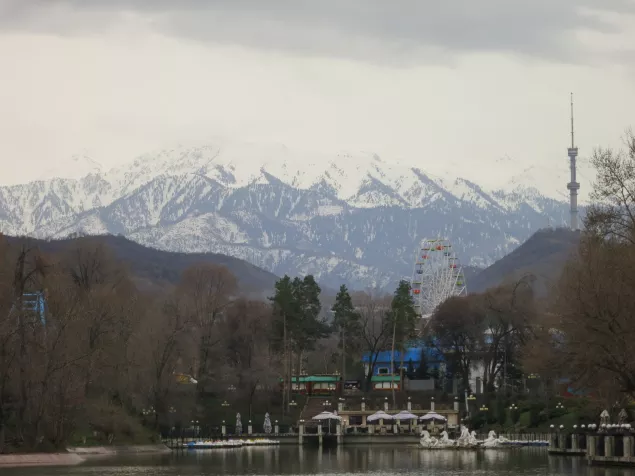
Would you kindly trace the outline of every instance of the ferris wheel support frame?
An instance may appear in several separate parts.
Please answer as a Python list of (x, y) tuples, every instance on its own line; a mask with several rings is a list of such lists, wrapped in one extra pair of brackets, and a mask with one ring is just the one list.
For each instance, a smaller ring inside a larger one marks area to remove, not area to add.
[(426, 326), (438, 305), (450, 297), (466, 295), (467, 291), (466, 281), (459, 261), (452, 249), (452, 244), (448, 238), (421, 239), (414, 263), (411, 281), (411, 290), (419, 316), (426, 321)]

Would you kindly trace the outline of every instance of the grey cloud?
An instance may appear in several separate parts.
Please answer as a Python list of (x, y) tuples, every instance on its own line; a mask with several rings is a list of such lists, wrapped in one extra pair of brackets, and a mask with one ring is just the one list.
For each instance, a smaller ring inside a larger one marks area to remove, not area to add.
[[(443, 52), (480, 51), (499, 51), (576, 61), (584, 60), (584, 51), (579, 51), (572, 34), (578, 28), (606, 32), (616, 28), (584, 9), (591, 9), (635, 15), (635, 0), (388, 0), (52, 0), (0, 0), (10, 6), (5, 10), (0, 9), (0, 21), (4, 28), (35, 28), (66, 33), (115, 21), (121, 12), (135, 12), (145, 16), (164, 33), (199, 41), (234, 44), (252, 47), (319, 55), (381, 61), (400, 61), (419, 57), (418, 52), (430, 49)], [(56, 8), (66, 13), (55, 16), (50, 13)]]

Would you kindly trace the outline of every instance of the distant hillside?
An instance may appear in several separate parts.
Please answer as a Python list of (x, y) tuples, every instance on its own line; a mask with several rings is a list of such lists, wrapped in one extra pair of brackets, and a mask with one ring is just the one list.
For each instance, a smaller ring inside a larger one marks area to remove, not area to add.
[(463, 266), (462, 269), (463, 275), (467, 284), (468, 290), (471, 291), (473, 282), (476, 282), (478, 275), (484, 271), (484, 268), (481, 268), (473, 266)]
[(490, 266), (468, 281), (469, 292), (481, 292), (487, 289), (501, 284), (506, 281), (517, 279), (528, 274), (533, 274), (536, 278), (536, 290), (540, 294), (545, 293), (550, 283), (559, 276), (566, 261), (576, 249), (580, 238), (580, 232), (576, 232), (563, 228), (557, 229), (544, 229), (537, 232), (524, 243), (512, 252)]
[[(32, 239), (29, 240), (45, 252), (60, 252), (66, 250), (79, 240), (89, 241), (95, 243), (102, 243), (112, 250), (116, 257), (125, 263), (138, 284), (144, 287), (153, 287), (174, 284), (179, 280), (182, 272), (190, 266), (197, 263), (210, 263), (226, 266), (238, 279), (241, 290), (244, 294), (270, 294), (273, 290), (277, 277), (273, 274), (255, 266), (243, 260), (220, 254), (210, 253), (195, 253), (189, 254), (163, 251), (143, 246), (122, 236), (104, 235), (98, 236), (73, 238), (49, 241)], [(16, 242), (22, 238), (8, 237), (10, 242)]]

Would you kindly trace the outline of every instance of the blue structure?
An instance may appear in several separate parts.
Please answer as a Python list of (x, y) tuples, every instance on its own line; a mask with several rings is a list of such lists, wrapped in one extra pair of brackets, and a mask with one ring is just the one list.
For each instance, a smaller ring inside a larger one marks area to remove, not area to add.
[[(437, 349), (425, 346), (418, 346), (416, 347), (410, 347), (405, 350), (403, 357), (403, 365), (406, 370), (411, 363), (415, 370), (419, 368), (421, 361), (422, 352), (425, 352), (426, 363), (429, 371), (436, 369), (445, 361), (443, 356)], [(391, 350), (386, 351), (381, 351), (376, 354), (365, 353), (362, 358), (362, 362), (366, 368), (371, 364), (373, 360), (377, 357), (373, 375), (377, 376), (386, 375), (397, 373), (402, 361), (402, 353), (395, 349), (393, 361), (396, 369), (391, 369)]]
[[(46, 302), (45, 298), (44, 293), (39, 291), (34, 293), (24, 293), (22, 296), (22, 308), (26, 311), (30, 311), (34, 313), (39, 319), (42, 325), (46, 325)], [(15, 304), (12, 308), (15, 309)]]

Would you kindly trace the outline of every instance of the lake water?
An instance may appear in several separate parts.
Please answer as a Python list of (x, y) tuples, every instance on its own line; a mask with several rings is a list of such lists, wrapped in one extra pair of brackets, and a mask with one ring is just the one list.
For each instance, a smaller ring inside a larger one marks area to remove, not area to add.
[(478, 451), (427, 451), (415, 446), (403, 446), (398, 447), (351, 446), (320, 450), (316, 448), (289, 446), (270, 448), (261, 447), (175, 452), (171, 454), (152, 456), (137, 456), (93, 459), (79, 466), (46, 468), (3, 468), (0, 473), (4, 476), (162, 476), (261, 475), (295, 475), (314, 474), (343, 475), (361, 473), (377, 476), (401, 475), (470, 476), (550, 475), (611, 476), (635, 476), (635, 470), (616, 468), (606, 468), (588, 467), (584, 458), (548, 456), (545, 449), (535, 448)]

